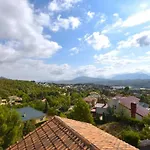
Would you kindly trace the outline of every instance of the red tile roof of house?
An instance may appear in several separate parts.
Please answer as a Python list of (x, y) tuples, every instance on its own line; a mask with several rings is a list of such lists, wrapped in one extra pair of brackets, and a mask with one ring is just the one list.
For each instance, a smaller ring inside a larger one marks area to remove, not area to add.
[(40, 150), (38, 149), (45, 150), (51, 150), (55, 149), (62, 150), (137, 150), (136, 148), (126, 143), (107, 133), (88, 123), (81, 122), (69, 119), (57, 117), (55, 116), (48, 121), (43, 124), (35, 130), (34, 131), (30, 133), (21, 140), (15, 144), (6, 149), (9, 150), (31, 150), (35, 149)]
[(97, 99), (93, 97), (89, 96), (87, 97), (86, 97), (83, 99), (87, 102), (90, 102), (97, 101)]
[(123, 97), (119, 96), (115, 96), (117, 97), (113, 97), (119, 100), (122, 105), (129, 109), (131, 109), (131, 103), (134, 102), (137, 104), (137, 108), (136, 113), (141, 116), (143, 117), (144, 116), (148, 115), (149, 112), (150, 111), (140, 105), (139, 104), (140, 99), (133, 96)]

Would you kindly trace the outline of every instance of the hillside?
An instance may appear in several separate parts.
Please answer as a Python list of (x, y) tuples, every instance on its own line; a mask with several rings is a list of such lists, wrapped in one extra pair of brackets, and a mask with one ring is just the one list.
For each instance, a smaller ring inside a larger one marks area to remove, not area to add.
[(122, 131), (128, 129), (128, 126), (122, 124), (118, 122), (110, 122), (112, 123), (107, 123), (99, 126), (97, 127), (107, 132), (108, 133), (109, 133), (114, 136), (120, 139), (121, 139), (121, 137)]
[(3, 98), (8, 98), (8, 96), (15, 95), (16, 95), (23, 98), (23, 100), (28, 101), (36, 99), (42, 99), (44, 95), (49, 93), (49, 94), (53, 92), (53, 91), (57, 92), (57, 88), (54, 86), (49, 87), (45, 87), (36, 83), (33, 81), (25, 81), (17, 80), (3, 79), (4, 78), (0, 79), (0, 97)]
[(77, 83), (84, 84), (90, 83), (97, 84), (111, 86), (131, 86), (137, 88), (150, 88), (150, 79), (129, 79), (123, 80), (119, 79), (121, 80), (117, 79), (119, 80), (109, 79), (95, 78), (87, 77), (80, 77), (76, 78), (72, 80), (65, 80), (56, 82), (54, 83), (61, 84), (79, 84)]

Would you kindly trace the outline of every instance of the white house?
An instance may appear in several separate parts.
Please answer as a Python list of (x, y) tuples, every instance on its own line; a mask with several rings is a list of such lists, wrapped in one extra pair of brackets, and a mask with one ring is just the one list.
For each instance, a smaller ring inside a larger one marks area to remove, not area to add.
[(136, 118), (140, 120), (142, 120), (143, 117), (148, 115), (149, 114), (149, 110), (145, 108), (139, 104), (140, 99), (137, 98), (133, 96), (124, 97), (120, 96), (117, 96), (113, 98), (108, 101), (108, 106), (110, 106), (110, 107), (115, 109), (117, 111), (121, 110), (121, 109), (126, 111), (126, 113), (130, 116), (134, 118)]

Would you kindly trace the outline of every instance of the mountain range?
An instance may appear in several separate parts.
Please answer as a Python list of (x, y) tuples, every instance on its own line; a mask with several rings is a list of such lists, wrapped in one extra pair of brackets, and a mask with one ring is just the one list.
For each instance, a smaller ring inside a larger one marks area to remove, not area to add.
[(111, 79), (114, 80), (131, 80), (142, 79), (140, 80), (145, 79), (150, 79), (150, 75), (142, 73), (132, 73), (128, 74), (122, 74), (116, 75)]
[(120, 86), (126, 86), (141, 87), (139, 88), (143, 87), (150, 88), (150, 75), (142, 73), (131, 73), (129, 74), (119, 74), (112, 77), (108, 79), (104, 78), (95, 78), (84, 76), (79, 77), (75, 78), (72, 80), (64, 80), (55, 82), (55, 83), (62, 84), (79, 84), (79, 83), (83, 84), (90, 83), (106, 85), (111, 86), (115, 85)]

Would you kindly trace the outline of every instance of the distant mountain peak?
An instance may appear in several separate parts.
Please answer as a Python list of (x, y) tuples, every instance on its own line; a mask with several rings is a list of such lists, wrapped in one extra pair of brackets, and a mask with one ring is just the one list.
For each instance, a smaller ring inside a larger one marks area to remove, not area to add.
[(133, 73), (119, 74), (112, 77), (112, 80), (129, 80), (142, 79), (150, 79), (150, 75), (144, 73), (139, 72)]

